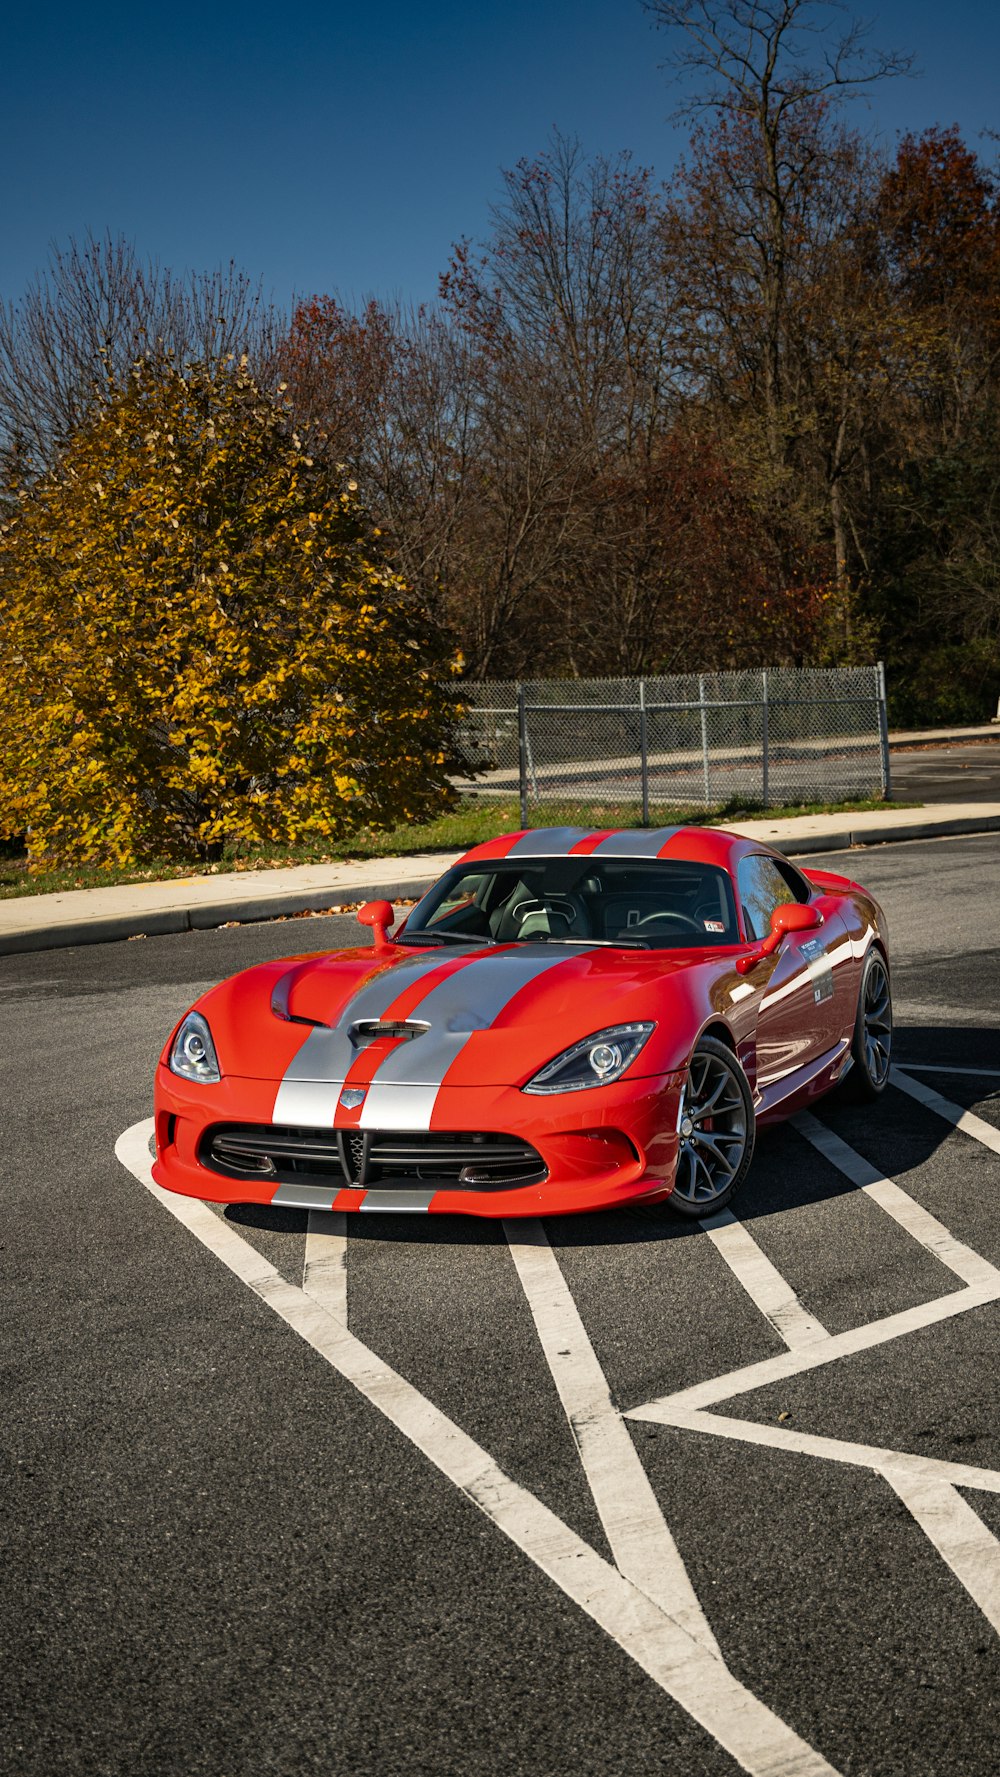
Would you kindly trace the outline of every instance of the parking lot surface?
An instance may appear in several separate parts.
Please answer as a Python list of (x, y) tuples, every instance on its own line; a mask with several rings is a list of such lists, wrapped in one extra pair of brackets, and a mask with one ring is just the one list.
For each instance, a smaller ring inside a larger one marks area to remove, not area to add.
[(895, 799), (929, 804), (990, 802), (1000, 799), (1000, 729), (996, 738), (973, 743), (911, 748), (891, 753), (892, 792)]
[(736, 1216), (693, 1228), (655, 1210), (509, 1225), (375, 1216), (351, 1219), (160, 1201), (147, 1180), (151, 1070), (170, 1024), (209, 982), (264, 958), (368, 939), (350, 919), (291, 921), (4, 959), (2, 970), (7, 1452), (2, 1702), (14, 1772), (635, 1773), (994, 1773), (1000, 1626), (1000, 1040), (996, 1012), (1000, 841), (993, 836), (901, 845), (822, 860), (865, 880), (887, 908), (894, 951), (898, 1075), (876, 1108), (827, 1099), (797, 1123), (764, 1134)]

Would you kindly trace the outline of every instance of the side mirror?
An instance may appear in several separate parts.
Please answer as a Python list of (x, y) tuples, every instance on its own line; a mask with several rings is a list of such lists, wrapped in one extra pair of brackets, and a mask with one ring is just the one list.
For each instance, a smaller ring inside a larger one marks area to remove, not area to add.
[(358, 911), (357, 918), (360, 925), (372, 928), (375, 948), (380, 949), (387, 947), (389, 942), (388, 931), (392, 926), (395, 916), (392, 904), (384, 899), (364, 903)]
[(769, 935), (747, 955), (738, 959), (736, 966), (739, 974), (747, 974), (762, 958), (774, 953), (779, 947), (784, 938), (791, 933), (817, 929), (823, 922), (821, 913), (814, 905), (792, 902), (779, 904), (772, 912)]
[(817, 929), (822, 923), (822, 915), (814, 905), (793, 902), (781, 904), (774, 909), (771, 918), (769, 935), (763, 942), (765, 954), (770, 954), (778, 948), (783, 938), (791, 933)]

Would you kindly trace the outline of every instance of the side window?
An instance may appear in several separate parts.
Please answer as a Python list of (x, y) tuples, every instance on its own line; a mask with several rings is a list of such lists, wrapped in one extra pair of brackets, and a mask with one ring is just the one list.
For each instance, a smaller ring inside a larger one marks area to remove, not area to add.
[(427, 926), (433, 926), (446, 920), (463, 908), (470, 906), (479, 894), (488, 878), (488, 873), (470, 873), (462, 875), (435, 909), (427, 922)]
[(781, 875), (789, 885), (793, 899), (802, 904), (806, 903), (811, 899), (812, 890), (809, 883), (793, 865), (784, 859), (777, 859), (773, 861)]
[(738, 883), (748, 934), (751, 938), (762, 939), (769, 933), (772, 913), (778, 905), (794, 901), (800, 898), (773, 859), (762, 855), (752, 855), (741, 859), (738, 868)]

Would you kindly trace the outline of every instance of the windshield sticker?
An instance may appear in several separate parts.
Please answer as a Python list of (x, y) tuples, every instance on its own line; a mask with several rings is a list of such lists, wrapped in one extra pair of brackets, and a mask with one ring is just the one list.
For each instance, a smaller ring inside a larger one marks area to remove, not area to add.
[(725, 929), (724, 922), (712, 919), (704, 919), (703, 924), (706, 931), (717, 933), (724, 933)]
[(832, 966), (822, 941), (817, 938), (800, 944), (800, 954), (808, 965), (808, 977), (812, 981), (814, 1002), (818, 1004), (833, 997), (834, 990)]

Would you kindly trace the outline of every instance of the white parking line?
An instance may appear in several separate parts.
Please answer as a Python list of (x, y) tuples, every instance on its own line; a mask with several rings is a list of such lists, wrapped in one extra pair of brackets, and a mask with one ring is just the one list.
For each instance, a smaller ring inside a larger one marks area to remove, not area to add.
[(891, 1083), (954, 1126), (996, 1153), (1000, 1155), (1000, 1131), (973, 1113), (939, 1095), (931, 1089), (897, 1068), (893, 1068), (890, 1075)]
[(540, 1501), (506, 1475), (484, 1450), (303, 1290), (289, 1283), (223, 1220), (199, 1201), (162, 1190), (152, 1179), (148, 1145), (152, 1118), (127, 1129), (115, 1145), (118, 1159), (164, 1207), (390, 1421), (531, 1560), (754, 1777), (837, 1777), (836, 1770), (736, 1679), (724, 1665), (642, 1590), (592, 1549)]
[[(996, 1632), (1000, 1632), (1000, 1543), (958, 1491), (959, 1487), (1000, 1494), (1000, 1472), (798, 1431), (791, 1426), (739, 1419), (703, 1410), (708, 1406), (853, 1353), (1000, 1297), (1000, 1270), (953, 1237), (948, 1229), (814, 1117), (804, 1114), (793, 1119), (794, 1125), (828, 1160), (966, 1284), (966, 1289), (802, 1350), (754, 1365), (632, 1410), (626, 1417), (657, 1421), (675, 1428), (871, 1469), (888, 1482)], [(894, 1069), (892, 1081), (954, 1125), (1000, 1153), (1000, 1134), (975, 1116)]]
[(346, 1326), (348, 1322), (348, 1289), (346, 1215), (342, 1212), (309, 1210), (303, 1270), (303, 1289)]
[(803, 1347), (737, 1369), (627, 1410), (626, 1418), (670, 1421), (669, 1414), (676, 1405), (700, 1410), (739, 1395), (888, 1342), (1000, 1298), (1000, 1272), (995, 1281), (986, 1281), (866, 1324)]
[(702, 1218), (701, 1224), (734, 1276), (789, 1348), (798, 1348), (829, 1337), (828, 1331), (806, 1308), (789, 1283), (765, 1255), (745, 1225), (726, 1208), (711, 1218)]
[[(994, 1494), (1000, 1493), (1000, 1471), (795, 1430), (790, 1426), (764, 1421), (747, 1420), (716, 1413), (688, 1409), (679, 1404), (665, 1403), (656, 1420), (660, 1423), (729, 1440), (783, 1450), (793, 1454), (820, 1458), (849, 1466), (866, 1468), (887, 1477), (903, 1473), (916, 1481), (978, 1490)], [(634, 1418), (648, 1418), (644, 1412), (627, 1415)]]
[(954, 1485), (914, 1473), (910, 1467), (895, 1470), (886, 1468), (885, 1477), (995, 1630), (1000, 1634), (1000, 1545), (970, 1505), (956, 1491)]
[(657, 1414), (659, 1422), (684, 1430), (868, 1469), (886, 1479), (995, 1630), (1000, 1633), (1000, 1544), (970, 1505), (955, 1491), (959, 1487), (1000, 1494), (1000, 1472), (923, 1456), (796, 1431), (787, 1426), (738, 1419), (674, 1405)]
[(695, 1640), (721, 1659), (720, 1649), (700, 1605), (626, 1425), (612, 1404), (608, 1385), (574, 1301), (540, 1221), (504, 1221), (505, 1234), (546, 1359), (577, 1444), (581, 1462), (617, 1567), (686, 1629)]
[(885, 1178), (857, 1152), (809, 1113), (802, 1113), (792, 1119), (793, 1126), (827, 1159), (945, 1266), (969, 1285), (994, 1282), (1000, 1286), (1000, 1270), (980, 1255), (956, 1240), (949, 1230), (897, 1184)]
[(974, 1066), (959, 1066), (952, 1064), (934, 1064), (912, 1061), (905, 1064), (905, 1072), (954, 1074), (962, 1076), (1000, 1078), (1000, 1069)]

